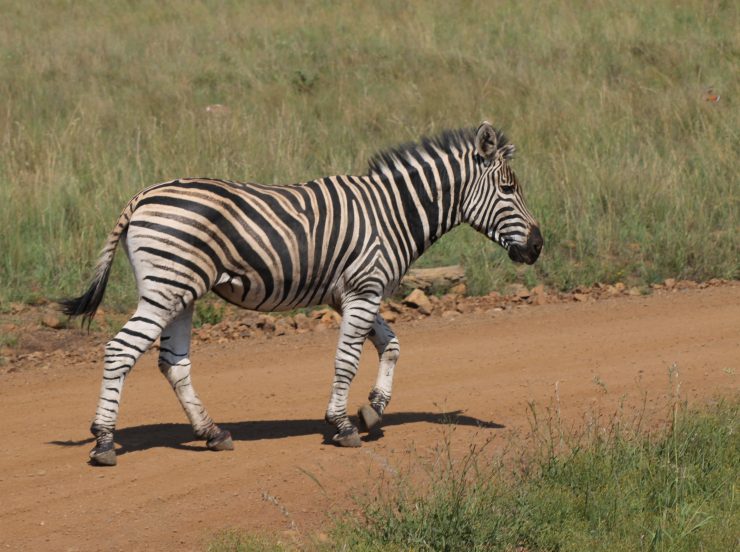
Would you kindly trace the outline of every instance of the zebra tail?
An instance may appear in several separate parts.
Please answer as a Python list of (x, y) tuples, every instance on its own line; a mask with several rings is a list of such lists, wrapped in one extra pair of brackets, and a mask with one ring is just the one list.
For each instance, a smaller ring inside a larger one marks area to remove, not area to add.
[(87, 324), (88, 328), (97, 310), (103, 299), (116, 249), (121, 237), (128, 228), (130, 218), (126, 211), (133, 211), (133, 207), (130, 203), (126, 210), (121, 215), (114, 230), (110, 234), (107, 241), (100, 254), (95, 268), (93, 278), (87, 290), (81, 296), (58, 301), (63, 313), (70, 317), (82, 316), (82, 325)]

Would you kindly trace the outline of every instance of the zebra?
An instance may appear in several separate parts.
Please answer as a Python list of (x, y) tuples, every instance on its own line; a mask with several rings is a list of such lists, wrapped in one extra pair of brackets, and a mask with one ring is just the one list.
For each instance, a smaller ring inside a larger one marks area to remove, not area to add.
[[(159, 338), (158, 367), (175, 391), (196, 435), (212, 450), (233, 450), (231, 433), (219, 427), (208, 414), (191, 381), (190, 346), (194, 303), (209, 291), (238, 306), (257, 311), (280, 311), (327, 304), (343, 315), (334, 362), (334, 375), (325, 420), (335, 427), (334, 444), (351, 447), (361, 446), (359, 433), (377, 428), (391, 397), (393, 376), (400, 352), (399, 340), (379, 313), (380, 301), (395, 290), (412, 262), (449, 230), (465, 222), (504, 248), (513, 261), (534, 264), (544, 244), (538, 224), (525, 205), (521, 187), (509, 163), (516, 150), (501, 131), (485, 121), (477, 128), (452, 130), (380, 152), (370, 159), (368, 173), (361, 176), (337, 175), (292, 185), (274, 186), (207, 178), (183, 178), (153, 185), (135, 195), (121, 213), (100, 254), (88, 290), (79, 297), (60, 301), (63, 313), (89, 324), (102, 300), (119, 241), (127, 255), (135, 277), (139, 298), (135, 313), (105, 346), (103, 377), (97, 409), (90, 430), (96, 440), (89, 459), (94, 465), (115, 465), (114, 434), (124, 380), (140, 356)], [(348, 393), (367, 337), (379, 353), (378, 375), (367, 402), (358, 410), (359, 431), (347, 414)]]

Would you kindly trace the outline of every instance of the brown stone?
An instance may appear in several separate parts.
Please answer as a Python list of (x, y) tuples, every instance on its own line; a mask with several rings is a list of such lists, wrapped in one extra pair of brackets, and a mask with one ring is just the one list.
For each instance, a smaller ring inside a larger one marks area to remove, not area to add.
[(574, 293), (573, 295), (573, 299), (578, 302), (584, 302), (588, 300), (588, 295), (581, 293)]
[(322, 308), (311, 311), (309, 317), (313, 319), (321, 319), (326, 313), (331, 311), (331, 309), (327, 308)]
[(449, 289), (449, 293), (451, 294), (458, 295), (466, 295), (467, 293), (467, 285), (464, 283), (459, 283)]
[(342, 317), (336, 311), (330, 310), (325, 312), (320, 321), (322, 326), (323, 325), (328, 328), (338, 328), (341, 323)]
[(401, 289), (405, 292), (415, 289), (420, 289), (426, 293), (440, 292), (444, 292), (456, 285), (464, 282), (465, 274), (464, 268), (458, 265), (448, 266), (429, 268), (412, 268), (403, 278), (401, 284)]
[(629, 288), (628, 295), (633, 296), (638, 296), (642, 295), (642, 294), (639, 288), (635, 287)]
[(311, 329), (311, 321), (306, 314), (302, 313), (298, 313), (293, 317), (296, 329), (303, 333)]
[(60, 329), (64, 327), (64, 321), (57, 315), (53, 313), (48, 313), (43, 316), (41, 321), (42, 325), (54, 329)]
[(445, 319), (452, 320), (458, 318), (460, 314), (459, 312), (452, 310), (445, 310), (441, 313), (441, 317)]
[(388, 301), (387, 303), (387, 307), (397, 313), (402, 313), (404, 309), (402, 304), (394, 301)]
[(417, 309), (419, 313), (426, 315), (431, 314), (433, 306), (427, 295), (422, 291), (418, 289), (414, 289), (404, 300), (403, 303), (408, 306)]
[(275, 329), (275, 319), (273, 316), (264, 314), (259, 316), (256, 326), (264, 332), (264, 333), (269, 334), (273, 333)]
[(292, 324), (288, 319), (284, 318), (279, 318), (275, 323), (275, 328), (274, 332), (276, 336), (290, 335), (296, 332)]
[(388, 323), (394, 323), (396, 322), (398, 318), (398, 314), (390, 310), (383, 313), (381, 313), (381, 317)]
[(467, 301), (461, 301), (457, 303), (455, 307), (458, 312), (463, 313), (463, 314), (472, 312), (473, 308), (473, 304)]
[(676, 280), (672, 278), (669, 278), (664, 280), (664, 284), (666, 289), (670, 290), (674, 288), (676, 284)]
[(529, 290), (523, 285), (518, 283), (514, 283), (506, 286), (506, 294), (510, 296), (518, 297), (520, 298), (529, 296)]

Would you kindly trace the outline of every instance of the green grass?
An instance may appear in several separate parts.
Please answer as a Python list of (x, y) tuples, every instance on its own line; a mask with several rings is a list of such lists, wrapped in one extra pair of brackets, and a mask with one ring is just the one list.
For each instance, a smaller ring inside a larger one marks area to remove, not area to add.
[(193, 325), (198, 328), (203, 326), (205, 324), (217, 324), (223, 320), (225, 312), (225, 304), (221, 301), (218, 302), (206, 300), (196, 303), (194, 316), (193, 319)]
[(512, 475), (503, 461), (488, 462), (480, 451), (473, 450), (461, 460), (442, 462), (442, 469), (433, 471), (428, 486), (412, 486), (379, 498), (367, 506), (365, 523), (350, 523), (338, 536), (352, 550), (511, 550), (520, 545), (526, 550), (590, 551), (707, 551), (736, 549), (740, 532), (740, 518), (736, 494), (740, 461), (740, 438), (738, 434), (738, 404), (735, 400), (703, 413), (689, 411), (677, 405), (670, 427), (654, 436), (620, 416), (605, 425), (596, 424), (575, 432), (563, 431), (553, 418), (533, 425), (534, 450), (519, 452), (516, 469)]
[(279, 552), (286, 549), (279, 543), (271, 541), (267, 539), (254, 536), (249, 536), (234, 530), (228, 530), (222, 532), (213, 538), (207, 545), (205, 549), (208, 552)]
[[(465, 455), (453, 454), (451, 440), (445, 441), (432, 461), (421, 459), (412, 463), (414, 468), (390, 479), (360, 502), (362, 516), (348, 515), (338, 520), (329, 542), (303, 543), (302, 549), (369, 551), (575, 551), (712, 551), (737, 549), (740, 526), (737, 492), (740, 461), (739, 404), (735, 398), (699, 413), (676, 403), (670, 425), (660, 430), (646, 431), (639, 415), (629, 420), (623, 411), (606, 421), (593, 417), (577, 430), (564, 430), (555, 410), (542, 420), (533, 407), (532, 431), (523, 442), (514, 442), (502, 453), (489, 453), (486, 447), (471, 447)], [(255, 539), (235, 531), (211, 542), (210, 551), (294, 549), (291, 544)]]
[[(65, 296), (82, 291), (98, 251), (127, 199), (147, 184), (181, 176), (212, 176), (272, 183), (300, 181), (329, 174), (362, 172), (374, 151), (450, 127), (473, 126), (485, 117), (505, 129), (520, 151), (515, 167), (524, 184), (529, 205), (541, 222), (547, 246), (540, 262), (532, 268), (514, 267), (499, 248), (465, 228), (442, 240), (421, 261), (427, 264), (463, 262), (474, 292), (483, 292), (516, 281), (568, 288), (597, 281), (642, 284), (666, 278), (739, 278), (738, 158), (740, 115), (736, 99), (740, 57), (739, 12), (736, 2), (535, 2), (312, 2), (298, 7), (274, 2), (30, 2), (0, 0), (0, 297), (2, 301)], [(119, 255), (111, 282), (109, 306), (127, 306), (132, 299), (132, 280)], [(704, 101), (703, 91), (711, 86), (723, 96), (718, 104)], [(216, 102), (228, 106), (228, 114), (207, 114), (205, 107)]]

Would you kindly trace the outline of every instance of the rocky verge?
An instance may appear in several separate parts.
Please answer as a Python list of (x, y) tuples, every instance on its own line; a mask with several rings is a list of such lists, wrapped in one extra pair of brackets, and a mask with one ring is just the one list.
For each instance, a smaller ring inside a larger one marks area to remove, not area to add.
[[(644, 288), (628, 287), (621, 283), (596, 285), (578, 288), (570, 292), (558, 292), (539, 285), (530, 289), (520, 284), (509, 285), (505, 293), (492, 292), (484, 296), (465, 296), (465, 282), (454, 281), (448, 293), (437, 295), (415, 288), (401, 298), (388, 300), (381, 305), (380, 313), (389, 324), (405, 323), (430, 317), (439, 317), (452, 321), (465, 314), (484, 314), (494, 316), (508, 309), (567, 302), (583, 302), (656, 293), (674, 293), (682, 290), (732, 284), (737, 282), (715, 279), (701, 283), (685, 280), (666, 279), (663, 283)], [(126, 315), (112, 315), (99, 310), (95, 329), (88, 332), (59, 314), (53, 305), (37, 305), (11, 304), (6, 313), (0, 316), (0, 374), (32, 368), (46, 370), (56, 365), (99, 359), (103, 345), (126, 319)], [(221, 320), (213, 324), (205, 324), (193, 329), (193, 340), (195, 347), (199, 343), (224, 343), (235, 340), (248, 339), (258, 340), (277, 339), (289, 335), (337, 330), (341, 321), (341, 315), (327, 307), (288, 313), (257, 313), (228, 306), (220, 313)]]

